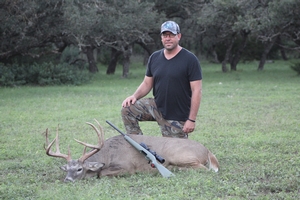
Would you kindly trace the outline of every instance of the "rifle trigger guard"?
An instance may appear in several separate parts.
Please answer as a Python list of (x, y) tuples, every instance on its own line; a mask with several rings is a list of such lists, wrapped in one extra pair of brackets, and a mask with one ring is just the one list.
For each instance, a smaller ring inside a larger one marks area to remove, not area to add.
[(152, 163), (150, 163), (150, 166), (153, 168), (155, 168), (155, 165)]

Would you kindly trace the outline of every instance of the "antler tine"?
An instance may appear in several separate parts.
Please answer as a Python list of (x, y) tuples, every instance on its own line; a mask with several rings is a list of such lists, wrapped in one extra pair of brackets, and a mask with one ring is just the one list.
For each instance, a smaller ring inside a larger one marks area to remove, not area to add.
[(103, 128), (100, 124), (96, 119), (94, 119), (99, 127), (101, 135), (102, 141), (104, 144), (104, 133)]
[[(65, 159), (68, 161), (72, 160), (71, 159), (70, 149), (68, 147), (68, 155), (60, 153), (59, 146), (58, 127), (57, 126), (57, 131), (55, 139), (49, 144), (48, 135), (48, 127), (46, 130), (46, 143), (44, 147), (46, 151), (46, 153), (48, 156), (64, 158)], [(56, 143), (56, 152), (54, 153), (51, 149), (51, 148), (54, 143), (55, 141)], [(47, 149), (46, 147), (47, 144)]]
[[(85, 146), (83, 154), (79, 159), (82, 162), (91, 156), (99, 151), (102, 147), (104, 143), (103, 130), (99, 123), (100, 122), (97, 122), (99, 125), (101, 131), (95, 127), (96, 126), (91, 123), (87, 122), (85, 122), (89, 125), (95, 130), (98, 136), (98, 144), (96, 145), (92, 145), (84, 142), (78, 141), (80, 140), (75, 139), (77, 142)], [(93, 150), (87, 153), (86, 152), (86, 147), (93, 148)]]

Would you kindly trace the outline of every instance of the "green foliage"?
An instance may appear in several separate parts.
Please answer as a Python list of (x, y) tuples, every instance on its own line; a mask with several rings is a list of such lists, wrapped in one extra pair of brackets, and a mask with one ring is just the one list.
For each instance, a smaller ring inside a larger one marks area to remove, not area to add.
[[(133, 93), (144, 77), (145, 67), (140, 64), (132, 70), (128, 79), (121, 79), (122, 69), (118, 68), (115, 75), (105, 76), (105, 70), (100, 70), (91, 83), (79, 86), (26, 87), (0, 88), (1, 97), (0, 102), (0, 199), (76, 199), (103, 199), (107, 200), (132, 199), (188, 200), (225, 199), (285, 199), (290, 200), (299, 198), (300, 185), (299, 150), (300, 137), (299, 114), (299, 79), (290, 68), (287, 62), (277, 61), (273, 63), (267, 63), (263, 72), (258, 72), (256, 61), (239, 65), (239, 70), (224, 74), (220, 72), (220, 65), (201, 62), (203, 69), (203, 96), (196, 124), (196, 130), (190, 135), (190, 139), (201, 142), (216, 155), (220, 163), (220, 169), (218, 173), (202, 170), (174, 171), (175, 177), (171, 179), (164, 179), (158, 174), (139, 173), (132, 176), (93, 178), (68, 184), (62, 183), (66, 174), (58, 168), (67, 162), (62, 159), (47, 156), (43, 147), (45, 142), (44, 131), (49, 128), (50, 139), (54, 138), (59, 123), (60, 153), (67, 153), (69, 144), (72, 158), (79, 158), (82, 154), (83, 147), (74, 141), (73, 138), (92, 144), (95, 144), (96, 133), (85, 122), (92, 122), (95, 117), (103, 126), (106, 139), (119, 134), (104, 122), (108, 119), (122, 130), (124, 130), (120, 114), (121, 102), (129, 95)], [(162, 136), (156, 122), (141, 122), (140, 125), (146, 135)]]
[(62, 1), (57, 1), (32, 0), (28, 1), (18, 0), (13, 1), (1, 1), (0, 6), (0, 17), (1, 21), (0, 36), (0, 61), (4, 60), (8, 60), (12, 57), (20, 55), (35, 55), (35, 52), (39, 56), (46, 52), (48, 53), (49, 49), (53, 49), (55, 41), (54, 37), (59, 36), (66, 29), (63, 17)]
[(65, 85), (63, 84), (72, 85), (80, 85), (89, 81), (91, 75), (85, 67), (82, 69), (78, 66), (74, 65), (70, 65), (66, 63), (63, 63), (55, 65), (50, 62), (41, 64), (34, 63), (30, 65), (19, 65), (15, 64), (7, 65), (0, 64), (0, 86), (13, 86), (30, 84), (43, 86), (48, 85)]
[[(174, 20), (179, 23), (183, 36), (181, 40), (181, 45), (193, 51), (198, 55), (208, 55), (216, 46), (220, 60), (223, 60), (226, 51), (231, 44), (230, 43), (240, 32), (247, 31), (252, 41), (247, 42), (246, 46), (249, 50), (242, 51), (247, 59), (260, 58), (265, 47), (255, 41), (267, 43), (280, 34), (282, 42), (288, 51), (288, 57), (299, 57), (299, 53), (295, 51), (299, 45), (297, 37), (299, 28), (300, 14), (300, 1), (290, 0), (257, 1), (239, 0), (216, 0), (212, 1), (194, 0), (178, 0), (156, 1), (152, 0), (98, 1), (83, 0), (79, 1), (19, 0), (1, 1), (0, 6), (0, 17), (1, 21), (0, 34), (0, 62), (11, 63), (11, 60), (18, 59), (20, 65), (23, 61), (32, 62), (32, 58), (43, 57), (45, 62), (58, 62), (57, 53), (62, 51), (65, 46), (73, 45), (79, 48), (84, 52), (86, 47), (106, 49), (101, 52), (100, 59), (102, 63), (108, 63), (110, 59), (110, 47), (125, 53), (129, 45), (138, 42), (143, 44), (153, 50), (151, 46), (161, 47), (159, 32), (159, 25), (166, 20)], [(233, 47), (231, 55), (239, 55), (239, 50)], [(275, 53), (271, 52), (270, 57), (278, 56), (278, 49), (274, 48)], [(238, 37), (234, 44), (241, 44)], [(33, 61), (39, 63), (41, 59)], [(256, 50), (252, 47), (257, 44)]]
[(290, 66), (292, 69), (298, 73), (299, 76), (300, 74), (300, 62), (296, 63), (295, 63)]
[(106, 48), (101, 48), (100, 51), (97, 56), (98, 56), (98, 62), (99, 62), (104, 65), (109, 65), (109, 64), (111, 57), (111, 50)]
[[(241, 60), (244, 61), (249, 61), (260, 60), (261, 58), (261, 56), (264, 50), (264, 44), (260, 41), (256, 41), (254, 38), (250, 38), (250, 39), (247, 44), (247, 46), (244, 50), (243, 54), (241, 56)], [(278, 46), (276, 46), (272, 48), (268, 54), (268, 59), (280, 59), (278, 51)], [(237, 40), (232, 48), (235, 49), (238, 44), (241, 41)]]
[(78, 59), (78, 56), (80, 53), (79, 49), (74, 47), (75, 46), (69, 46), (65, 48), (61, 55), (60, 59), (60, 63), (74, 63), (75, 60)]

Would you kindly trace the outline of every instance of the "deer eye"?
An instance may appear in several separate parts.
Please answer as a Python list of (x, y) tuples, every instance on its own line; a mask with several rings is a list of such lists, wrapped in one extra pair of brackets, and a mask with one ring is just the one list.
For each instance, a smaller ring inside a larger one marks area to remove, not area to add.
[(82, 171), (82, 168), (80, 168), (77, 170), (78, 172)]

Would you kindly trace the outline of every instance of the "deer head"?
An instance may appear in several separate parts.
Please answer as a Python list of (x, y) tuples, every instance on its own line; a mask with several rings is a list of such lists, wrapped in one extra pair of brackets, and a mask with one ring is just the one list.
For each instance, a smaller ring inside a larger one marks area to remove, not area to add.
[[(98, 136), (98, 143), (97, 145), (93, 145), (85, 143), (75, 139), (77, 142), (85, 146), (84, 149), (83, 154), (80, 158), (76, 160), (72, 160), (71, 157), (70, 149), (68, 149), (68, 155), (60, 153), (59, 146), (58, 127), (55, 139), (50, 143), (49, 144), (48, 135), (48, 129), (46, 129), (46, 142), (45, 146), (46, 154), (49, 156), (63, 158), (67, 160), (67, 164), (59, 168), (67, 172), (67, 175), (64, 180), (66, 182), (70, 181), (73, 182), (76, 180), (82, 179), (89, 175), (89, 174), (94, 173), (94, 174), (101, 170), (101, 169), (104, 165), (103, 163), (95, 162), (89, 162), (85, 160), (87, 159), (99, 151), (102, 147), (104, 143), (104, 136), (103, 129), (97, 120), (95, 120), (99, 127), (99, 129), (91, 123), (87, 122), (87, 124), (91, 126), (96, 132)], [(51, 148), (55, 141), (56, 145), (56, 152), (52, 152)], [(92, 150), (88, 152), (86, 152), (87, 147), (92, 148)]]

